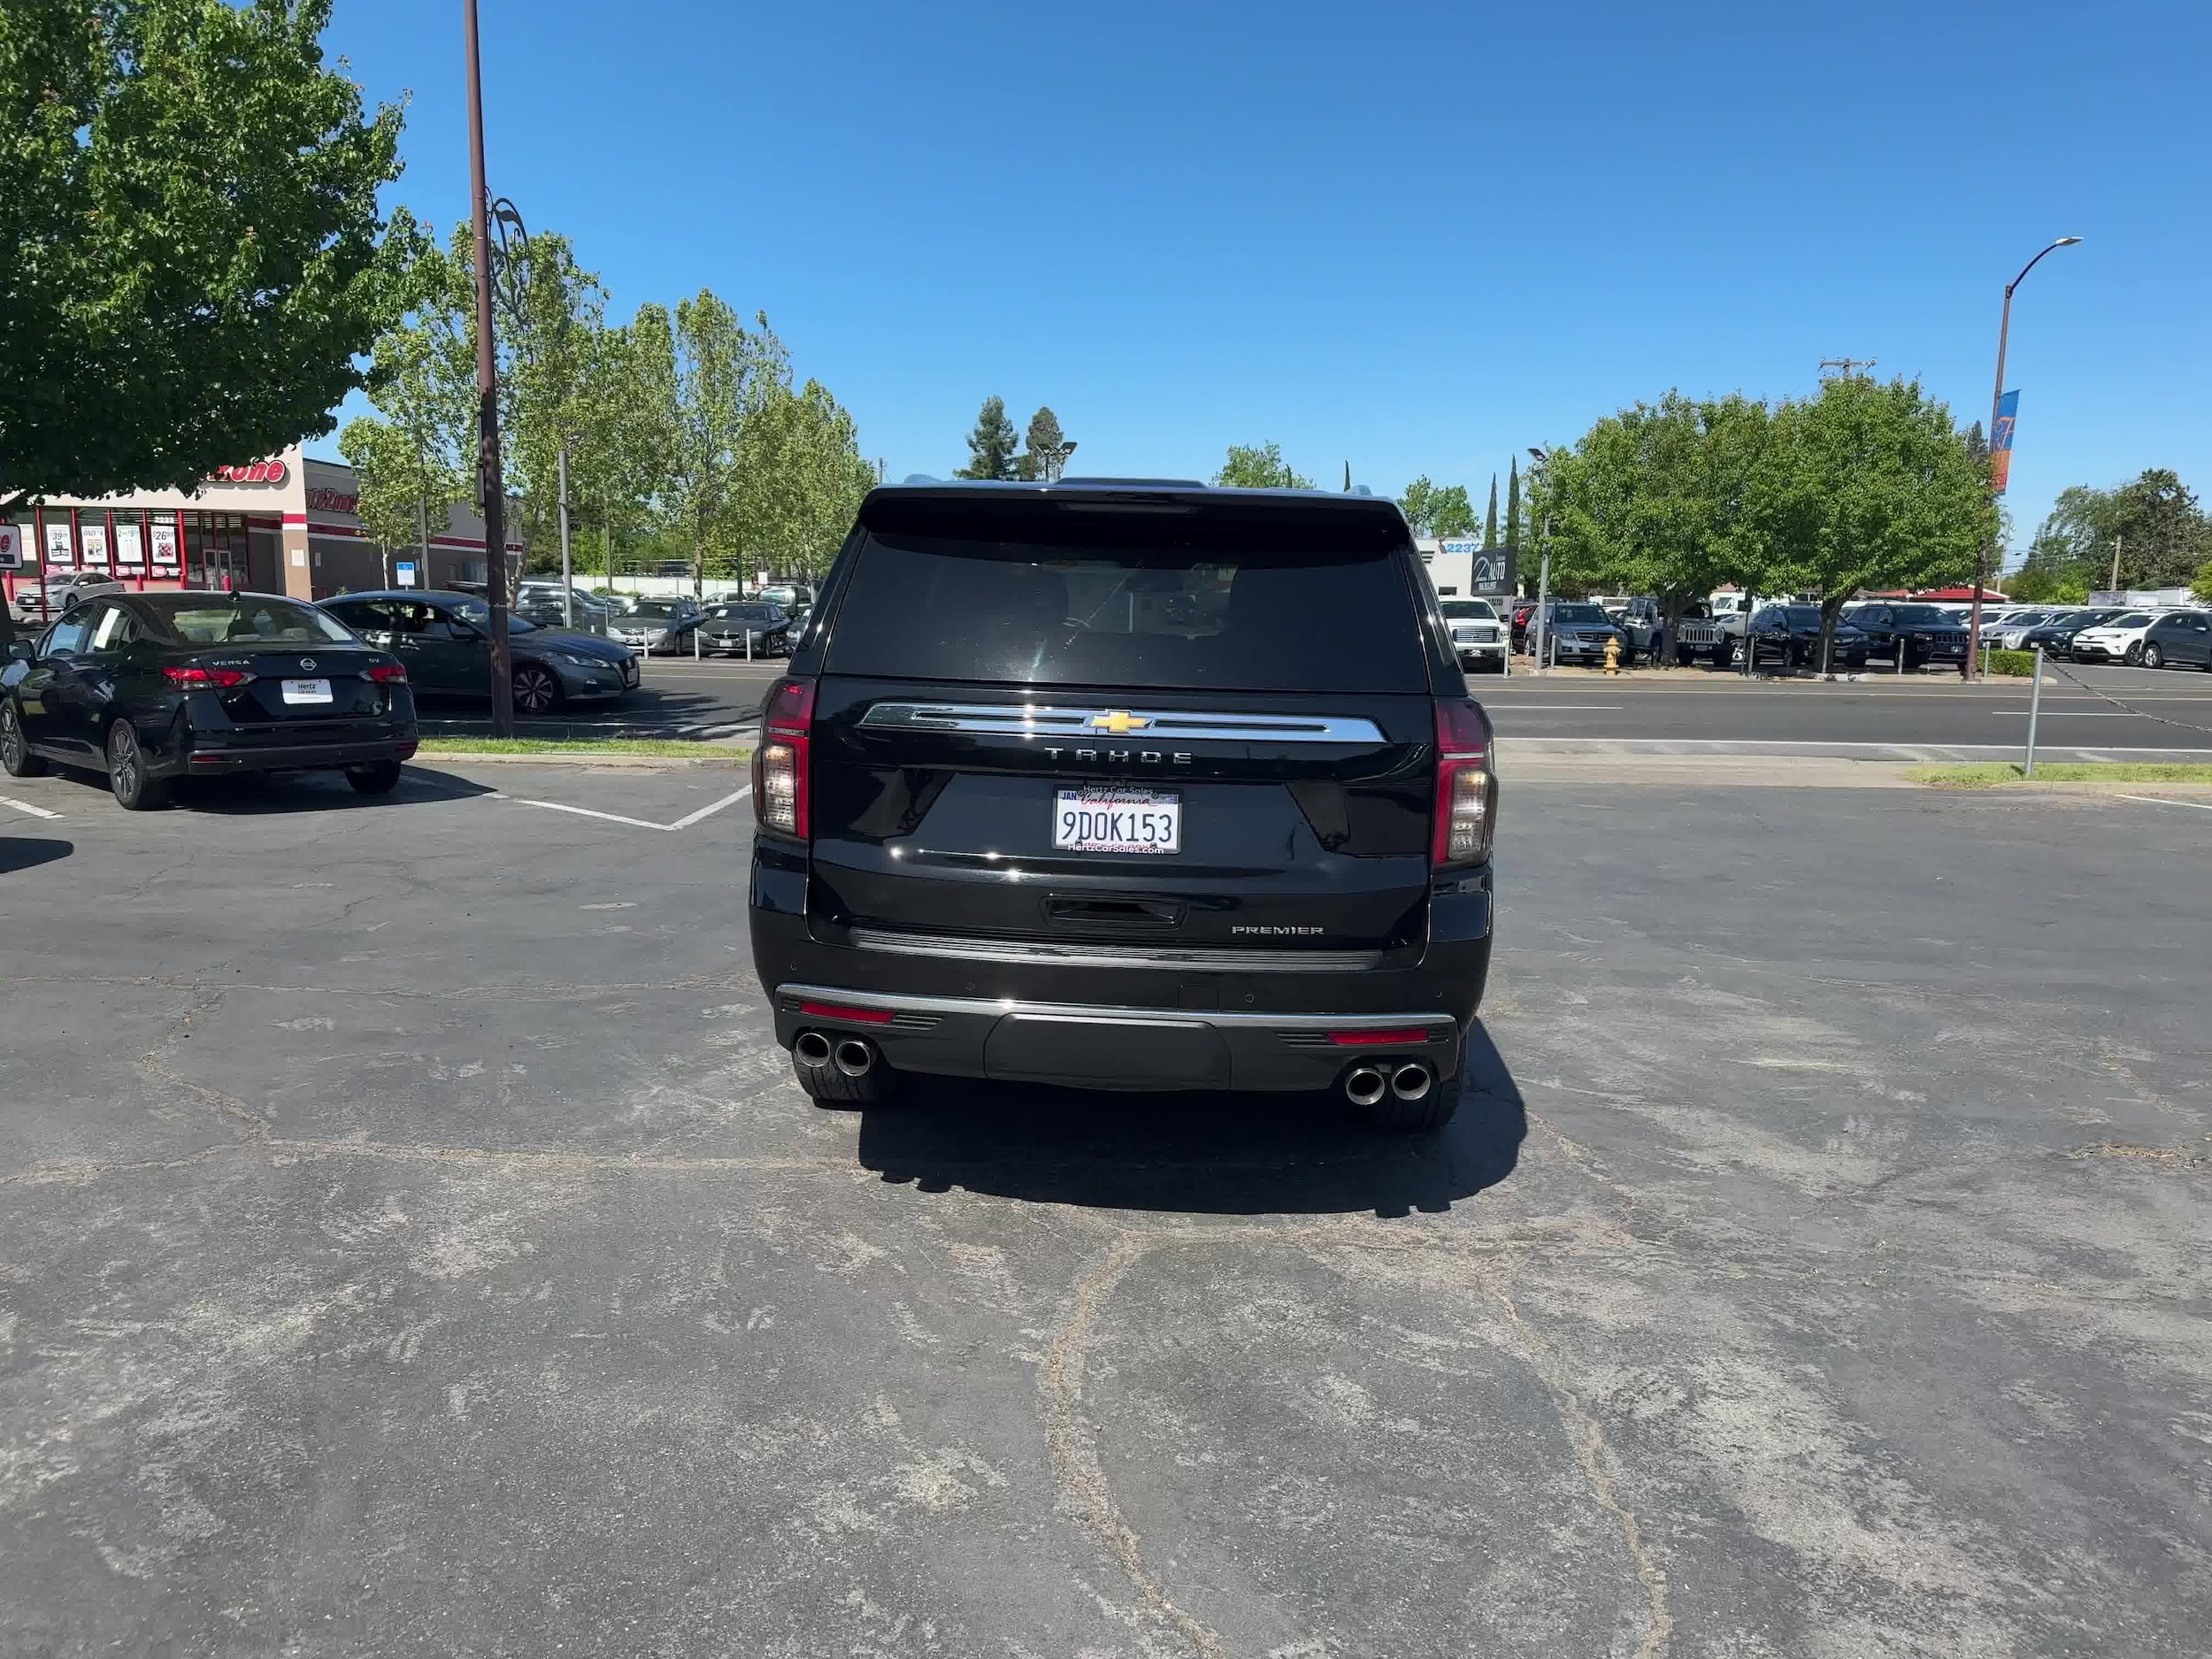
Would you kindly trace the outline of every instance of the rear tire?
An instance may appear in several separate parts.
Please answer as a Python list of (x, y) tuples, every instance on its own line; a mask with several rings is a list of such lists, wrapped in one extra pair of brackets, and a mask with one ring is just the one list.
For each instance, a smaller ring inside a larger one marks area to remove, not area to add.
[(148, 776), (147, 764), (133, 726), (127, 718), (119, 718), (111, 726), (105, 745), (111, 789), (119, 805), (131, 811), (156, 810), (166, 804), (167, 790), (165, 782)]
[(1455, 1116), (1459, 1105), (1460, 1082), (1458, 1079), (1438, 1079), (1419, 1100), (1405, 1101), (1388, 1092), (1374, 1105), (1353, 1109), (1372, 1127), (1387, 1132), (1405, 1133), (1425, 1133), (1444, 1127)]
[(42, 775), (47, 770), (46, 763), (30, 751), (15, 703), (12, 698), (0, 703), (0, 769), (12, 778), (24, 778)]
[(402, 774), (402, 764), (396, 759), (346, 767), (345, 773), (348, 782), (358, 793), (367, 795), (389, 794), (396, 786)]

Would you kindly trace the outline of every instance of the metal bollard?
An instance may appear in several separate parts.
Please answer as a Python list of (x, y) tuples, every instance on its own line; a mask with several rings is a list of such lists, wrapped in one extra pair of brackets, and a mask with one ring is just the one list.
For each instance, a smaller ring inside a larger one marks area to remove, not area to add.
[(2030, 711), (2024, 774), (2026, 779), (2032, 779), (2035, 770), (2040, 688), (2042, 680), (2044, 648), (2039, 643), (2035, 649)]

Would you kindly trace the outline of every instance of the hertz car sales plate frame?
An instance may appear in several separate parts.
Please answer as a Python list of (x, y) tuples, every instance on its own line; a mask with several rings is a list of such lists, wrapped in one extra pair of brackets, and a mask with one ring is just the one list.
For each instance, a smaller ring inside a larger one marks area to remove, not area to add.
[(1178, 792), (1140, 787), (1092, 785), (1057, 789), (1054, 807), (1052, 844), (1055, 851), (1144, 856), (1170, 856), (1181, 850), (1182, 804)]

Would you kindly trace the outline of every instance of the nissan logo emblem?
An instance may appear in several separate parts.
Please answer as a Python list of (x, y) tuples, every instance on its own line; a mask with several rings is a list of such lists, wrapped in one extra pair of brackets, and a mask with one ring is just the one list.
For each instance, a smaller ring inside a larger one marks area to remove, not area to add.
[(311, 657), (303, 657), (298, 664), (303, 671), (312, 671), (316, 665), (316, 660)]

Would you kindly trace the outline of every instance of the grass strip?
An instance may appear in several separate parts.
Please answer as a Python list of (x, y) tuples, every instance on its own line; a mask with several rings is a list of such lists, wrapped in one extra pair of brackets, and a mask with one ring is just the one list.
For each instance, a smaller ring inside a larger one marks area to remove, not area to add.
[(493, 738), (459, 736), (424, 737), (418, 752), (421, 757), (562, 754), (620, 757), (679, 757), (732, 763), (749, 757), (752, 745), (731, 745), (698, 741), (639, 738), (585, 739)]
[[(2033, 782), (2212, 783), (2212, 764), (2176, 763), (2039, 763)], [(1915, 781), (1940, 787), (1985, 788), (2026, 781), (2021, 762), (1955, 764), (1918, 768), (1911, 774)]]

